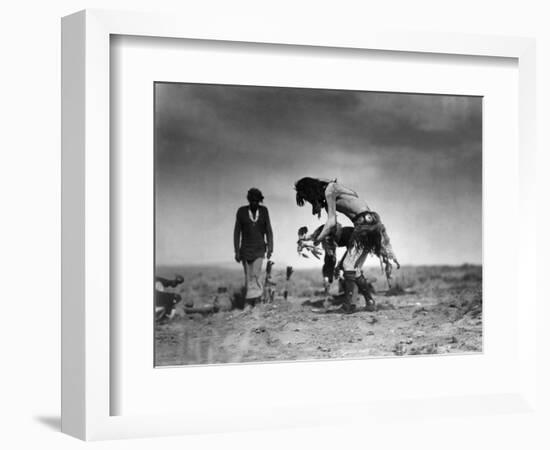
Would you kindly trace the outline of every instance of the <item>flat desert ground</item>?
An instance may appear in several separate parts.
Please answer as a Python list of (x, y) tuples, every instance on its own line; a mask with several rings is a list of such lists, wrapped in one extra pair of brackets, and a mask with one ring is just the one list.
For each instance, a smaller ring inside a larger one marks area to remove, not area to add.
[[(275, 297), (272, 303), (260, 304), (253, 308), (237, 309), (210, 314), (186, 313), (183, 306), (192, 302), (195, 307), (211, 305), (220, 287), (227, 288), (227, 296), (238, 295), (243, 279), (242, 269), (235, 263), (235, 268), (201, 267), (158, 267), (157, 275), (171, 277), (177, 273), (182, 274), (186, 280), (183, 287), (175, 290), (181, 294), (183, 299), (176, 307), (176, 316), (171, 321), (155, 324), (155, 365), (164, 366), (276, 361), (311, 360), (338, 358), (367, 358), (371, 357), (482, 352), (482, 267), (477, 265), (447, 266), (406, 266), (394, 272), (394, 287), (389, 291), (384, 277), (377, 268), (369, 268), (364, 272), (375, 279), (377, 311), (369, 313), (363, 309), (364, 302), (361, 296), (357, 298), (358, 311), (348, 315), (326, 311), (320, 307), (323, 299), (320, 269), (296, 269), (289, 283), (285, 282), (286, 267), (273, 266)], [(337, 295), (338, 285), (335, 281), (332, 287), (332, 294)], [(282, 295), (285, 289), (289, 291), (286, 301)]]

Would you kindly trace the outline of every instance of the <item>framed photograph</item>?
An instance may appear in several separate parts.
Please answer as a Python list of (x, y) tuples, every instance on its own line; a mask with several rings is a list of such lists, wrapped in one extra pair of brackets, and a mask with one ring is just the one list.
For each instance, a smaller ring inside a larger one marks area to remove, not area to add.
[(269, 428), (355, 421), (400, 420), (404, 415), (428, 417), (533, 413), (536, 394), (536, 291), (532, 278), (536, 256), (536, 239), (520, 237), (515, 223), (524, 230), (535, 229), (532, 176), (534, 172), (534, 41), (522, 38), (373, 31), (331, 34), (314, 28), (280, 30), (265, 24), (210, 27), (187, 17), (85, 10), (62, 19), (63, 79), (63, 204), (62, 431), (85, 440)]
[(155, 266), (156, 288), (155, 366), (164, 366), (482, 352), (482, 96), (476, 96), (165, 82), (155, 82)]

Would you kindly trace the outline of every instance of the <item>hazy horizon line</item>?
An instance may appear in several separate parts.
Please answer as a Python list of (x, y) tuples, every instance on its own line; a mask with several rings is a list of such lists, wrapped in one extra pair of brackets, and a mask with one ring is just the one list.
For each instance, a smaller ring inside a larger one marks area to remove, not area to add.
[[(240, 263), (232, 262), (219, 262), (217, 263), (204, 263), (198, 264), (190, 263), (160, 264), (155, 265), (155, 269), (163, 268), (180, 267), (201, 268), (206, 267), (213, 268), (233, 268), (236, 270), (242, 270)], [(409, 263), (405, 264), (401, 264), (400, 268), (409, 267), (464, 267), (473, 266), (482, 267), (484, 263), (463, 262), (465, 263), (429, 263), (413, 264)], [(307, 267), (299, 265), (292, 265), (292, 267), (296, 269), (315, 270), (319, 269), (322, 264), (320, 260), (320, 267)], [(288, 264), (278, 264), (275, 261), (275, 266), (287, 268)], [(380, 267), (376, 264), (363, 266), (363, 268), (375, 267)]]

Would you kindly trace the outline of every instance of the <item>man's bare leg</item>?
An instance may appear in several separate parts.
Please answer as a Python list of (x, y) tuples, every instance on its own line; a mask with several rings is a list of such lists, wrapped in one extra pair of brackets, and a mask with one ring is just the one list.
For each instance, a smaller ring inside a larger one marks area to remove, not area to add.
[(353, 245), (348, 248), (347, 252), (342, 262), (342, 266), (344, 271), (344, 302), (342, 306), (342, 310), (347, 313), (355, 312), (356, 306), (353, 302), (354, 290), (356, 284), (357, 272), (357, 265), (364, 259), (363, 255), (365, 252), (356, 245)]
[(263, 289), (261, 277), (263, 258), (258, 258), (252, 261), (243, 261), (243, 265), (245, 274), (246, 289), (245, 304), (253, 306), (261, 300)]
[(343, 312), (347, 313), (351, 313), (356, 310), (356, 306), (353, 302), (356, 273), (355, 270), (348, 271), (344, 270), (344, 303), (342, 304), (342, 308)]
[(324, 295), (324, 297), (323, 306), (325, 310), (328, 310), (330, 306), (330, 300), (329, 302), (330, 296), (330, 292), (329, 294), (331, 284), (328, 277), (325, 276), (323, 279)]
[(365, 277), (361, 269), (364, 264), (368, 254), (365, 250), (359, 258), (356, 263), (356, 277), (355, 281), (358, 287), (359, 293), (364, 297), (365, 303), (365, 310), (372, 312), (376, 310), (376, 305), (372, 295), (375, 291), (373, 286), (369, 280)]
[(374, 289), (372, 285), (365, 277), (362, 273), (357, 277), (356, 277), (355, 281), (358, 287), (359, 293), (364, 296), (365, 302), (365, 310), (372, 312), (376, 311), (376, 304), (372, 296)]
[(353, 312), (356, 308), (353, 303), (353, 290), (355, 285), (357, 285), (359, 292), (365, 299), (365, 309), (368, 311), (375, 311), (375, 303), (372, 294), (375, 291), (372, 285), (364, 276), (361, 269), (366, 259), (368, 252), (354, 244), (347, 252), (342, 262), (344, 273), (345, 302), (343, 308), (345, 312)]

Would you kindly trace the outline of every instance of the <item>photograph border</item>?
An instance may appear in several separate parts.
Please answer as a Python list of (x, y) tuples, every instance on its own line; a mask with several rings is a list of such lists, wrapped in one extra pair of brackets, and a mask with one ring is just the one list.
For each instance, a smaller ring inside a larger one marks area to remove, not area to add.
[[(535, 93), (535, 39), (438, 33), (416, 33), (350, 30), (346, 33), (331, 34), (313, 26), (282, 29), (274, 24), (255, 22), (244, 28), (221, 22), (207, 23), (190, 16), (87, 10), (63, 18), (62, 23), (62, 432), (88, 440), (180, 434), (187, 432), (232, 431), (231, 425), (213, 424), (206, 429), (184, 430), (177, 416), (110, 416), (110, 333), (115, 325), (110, 316), (110, 176), (110, 131), (109, 112), (111, 101), (109, 86), (110, 35), (126, 35), (256, 43), (330, 47), (337, 49), (363, 49), (420, 53), (505, 57), (518, 59), (519, 87), (519, 134), (520, 158), (518, 162), (520, 211), (526, 227), (536, 229), (535, 186), (536, 124)], [(518, 315), (518, 329), (521, 345), (522, 376), (520, 392), (503, 394), (496, 402), (525, 404), (534, 409), (536, 394), (536, 327), (536, 296), (523, 302)], [(536, 258), (536, 240), (532, 239), (520, 249), (518, 272), (531, 272)], [(289, 420), (282, 418), (270, 426), (285, 426)], [(353, 414), (351, 408), (341, 405), (343, 414)], [(358, 409), (373, 409), (373, 405), (357, 405)]]

